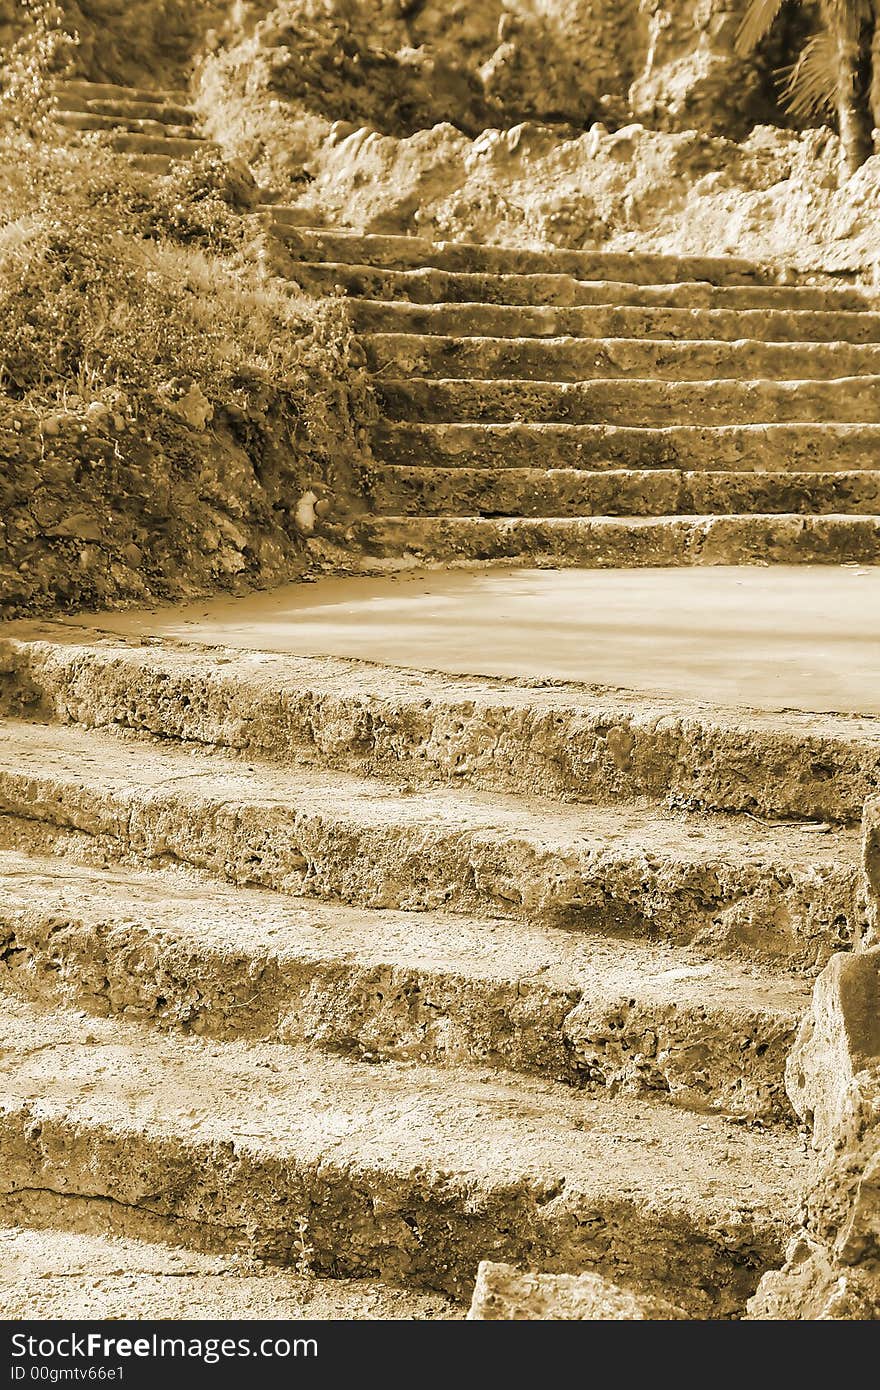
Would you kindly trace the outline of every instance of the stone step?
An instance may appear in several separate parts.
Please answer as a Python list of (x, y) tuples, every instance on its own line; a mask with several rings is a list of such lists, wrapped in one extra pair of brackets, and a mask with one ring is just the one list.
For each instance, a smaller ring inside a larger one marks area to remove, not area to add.
[(168, 173), (175, 161), (171, 156), (162, 154), (134, 154), (126, 156), (128, 164), (132, 167), (155, 176), (160, 176)]
[(186, 104), (176, 104), (170, 101), (150, 101), (119, 99), (115, 100), (91, 99), (63, 93), (59, 96), (58, 115), (89, 115), (101, 118), (109, 118), (123, 124), (129, 121), (145, 120), (183, 126), (193, 126), (197, 118), (193, 108)]
[(84, 132), (105, 131), (171, 138), (194, 139), (188, 125), (176, 125), (161, 120), (76, 113), (60, 112), (56, 116), (57, 122), (65, 128)]
[[(321, 1279), (309, 1273), (306, 1262), (300, 1273), (226, 1255), (213, 1255), (110, 1234), (7, 1226), (0, 1229), (0, 1301), (6, 1320), (130, 1320), (135, 1309), (139, 1319), (152, 1320), (376, 1320), (457, 1320), (465, 1317), (464, 1306), (442, 1295), (390, 1287), (374, 1280)], [(100, 1206), (95, 1202), (94, 1225), (101, 1226)]]
[(548, 1082), (521, 1077), (509, 1082), (463, 1067), (452, 1073), (418, 1064), (356, 1064), (296, 1047), (255, 1042), (215, 1043), (145, 1030), (114, 1019), (83, 1019), (81, 1013), (49, 1012), (8, 998), (0, 1019), (0, 1035), (7, 1071), (0, 1123), (0, 1214), (7, 1224), (98, 1230), (310, 1267), (317, 1275), (366, 1276), (467, 1297), (480, 1259), (487, 1257), (554, 1271), (595, 1270), (618, 1282), (636, 1281), (702, 1316), (736, 1316), (764, 1270), (780, 1263), (807, 1173), (801, 1143), (783, 1133), (751, 1132), (738, 1123), (627, 1098), (593, 1100)]
[(187, 106), (190, 100), (190, 94), (185, 90), (158, 89), (138, 87), (76, 79), (68, 79), (58, 83), (57, 89), (58, 99), (62, 105), (67, 98), (78, 98), (91, 101), (122, 102), (134, 102), (142, 104), (159, 105), (170, 103)]
[(446, 516), (425, 518), (384, 516), (362, 518), (350, 530), (350, 539), (371, 557), (407, 563), (458, 564), (490, 561), (552, 567), (654, 567), (695, 565), (880, 563), (880, 516), (822, 514), (818, 516), (757, 513), (720, 516), (694, 516), (555, 518)]
[(732, 257), (682, 257), (652, 254), (574, 251), (565, 249), (530, 251), (498, 246), (460, 242), (437, 243), (414, 236), (360, 234), (324, 228), (305, 228), (286, 217), (283, 207), (266, 208), (270, 228), (288, 247), (291, 255), (302, 261), (369, 266), (391, 270), (421, 270), (426, 268), (475, 274), (571, 274), (582, 280), (613, 281), (635, 284), (677, 283), (685, 281), (703, 281), (714, 284), (763, 285), (776, 279), (771, 272), (752, 262)]
[(375, 388), (381, 409), (388, 419), (417, 422), (505, 422), (667, 426), (675, 424), (721, 425), (762, 423), (880, 423), (880, 376), (862, 376), (820, 381), (717, 380), (701, 381), (661, 381), (653, 378), (595, 379), (584, 382), (541, 382), (522, 380), (435, 379), (376, 377)]
[(880, 343), (880, 313), (850, 310), (750, 309), (586, 306), (577, 308), (479, 303), (437, 303), (425, 306), (385, 300), (354, 299), (349, 309), (357, 332), (375, 334), (434, 334), (446, 337), (635, 339), (739, 341)]
[(109, 136), (110, 147), (120, 153), (166, 157), (170, 160), (190, 157), (199, 151), (216, 148), (214, 144), (194, 134), (174, 137), (121, 133)]
[[(348, 660), (133, 642), (52, 624), (29, 638), (0, 637), (0, 712), (116, 733), (154, 735), (292, 766), (334, 769), (428, 787), (444, 783), (558, 800), (609, 803), (618, 808), (644, 797), (674, 807), (857, 824), (865, 802), (880, 787), (880, 719), (861, 716), (760, 711), (683, 701), (678, 695), (638, 694), (555, 681), (544, 683), (430, 673)], [(846, 855), (855, 854), (855, 840), (846, 839)], [(745, 823), (728, 816), (725, 826)]]
[(540, 1075), (606, 1094), (644, 1094), (693, 1108), (792, 1124), (794, 1116), (784, 1090), (784, 1065), (809, 998), (808, 981), (649, 942), (618, 941), (521, 922), (338, 907), (196, 879), (178, 870), (142, 873), (64, 865), (43, 857), (0, 852), (0, 986), (50, 1006), (66, 1005), (217, 1039), (253, 1039), (308, 1044), (367, 1061), (465, 1062)]
[(689, 472), (703, 471), (821, 473), (828, 471), (847, 472), (880, 469), (880, 424), (788, 424), (638, 427), (549, 423), (430, 424), (381, 421), (373, 430), (372, 448), (376, 458), (388, 465), (472, 469), (530, 468), (600, 470), (676, 468)]
[(176, 863), (204, 870), (230, 882), (374, 908), (505, 916), (565, 928), (672, 941), (813, 961), (854, 936), (864, 918), (856, 832), (739, 818), (667, 811), (651, 805), (565, 805), (457, 786), (414, 786), (325, 769), (256, 763), (195, 749), (65, 727), (7, 721), (0, 731), (0, 847), (138, 867)]
[(391, 466), (377, 466), (371, 474), (369, 493), (372, 511), (381, 514), (416, 516), (428, 515), (526, 517), (715, 515), (761, 513), (880, 514), (880, 471), (828, 473), (689, 472), (675, 469), (582, 471), (577, 469), (517, 468), (486, 469)]
[(874, 302), (860, 289), (821, 286), (753, 285), (719, 287), (708, 283), (637, 284), (620, 281), (588, 281), (561, 274), (487, 274), (443, 271), (429, 268), (401, 271), (337, 262), (318, 262), (288, 257), (283, 271), (304, 289), (316, 294), (331, 294), (340, 290), (353, 297), (406, 301), (426, 305), (481, 302), (503, 306), (619, 307), (673, 308), (741, 311), (754, 309), (829, 312), (867, 312)]
[(880, 376), (880, 344), (737, 342), (696, 341), (680, 342), (635, 339), (533, 338), (460, 338), (405, 333), (364, 335), (362, 339), (368, 368), (378, 376), (512, 381), (581, 382), (590, 379), (652, 378), (655, 382), (672, 381), (767, 380), (806, 381), (874, 376), (876, 395)]

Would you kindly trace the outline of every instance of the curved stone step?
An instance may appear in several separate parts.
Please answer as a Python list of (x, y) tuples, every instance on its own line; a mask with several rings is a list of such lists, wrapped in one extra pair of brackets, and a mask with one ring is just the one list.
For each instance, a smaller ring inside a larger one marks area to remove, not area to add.
[(880, 313), (850, 310), (683, 308), (656, 306), (606, 306), (558, 307), (478, 303), (417, 305), (404, 302), (353, 298), (349, 309), (357, 332), (375, 334), (405, 333), (467, 338), (553, 338), (693, 340), (734, 342), (746, 339), (776, 342), (827, 342), (880, 343)]
[(685, 471), (673, 469), (584, 471), (541, 467), (490, 469), (378, 466), (371, 475), (369, 493), (372, 510), (379, 514), (525, 517), (717, 515), (759, 513), (863, 514), (880, 516), (880, 471), (778, 473)]
[(145, 88), (77, 79), (65, 79), (57, 84), (57, 93), (60, 101), (72, 96), (85, 100), (136, 102), (144, 104), (159, 105), (169, 103), (187, 106), (189, 102), (189, 92), (182, 90)]
[(58, 115), (90, 115), (101, 118), (109, 118), (122, 123), (132, 120), (145, 120), (191, 127), (197, 120), (195, 111), (187, 104), (178, 104), (162, 99), (154, 101), (119, 99), (115, 100), (94, 99), (63, 93), (58, 96)]
[(55, 118), (57, 123), (68, 129), (86, 132), (107, 131), (174, 139), (179, 138), (189, 139), (193, 138), (188, 124), (173, 124), (169, 121), (147, 118), (137, 118), (128, 116), (104, 115), (58, 112)]
[(596, 339), (578, 338), (510, 338), (451, 337), (402, 333), (365, 335), (361, 338), (369, 370), (380, 376), (451, 379), (548, 381), (553, 383), (636, 378), (660, 381), (791, 380), (811, 381), (873, 375), (880, 384), (880, 344), (818, 343), (780, 343), (751, 340), (733, 342), (699, 341), (676, 342), (627, 338)]
[(403, 271), (339, 262), (317, 262), (289, 257), (282, 271), (305, 289), (316, 294), (344, 293), (353, 297), (407, 301), (424, 305), (482, 302), (502, 306), (625, 307), (705, 309), (756, 309), (865, 312), (871, 310), (874, 302), (860, 289), (816, 286), (752, 285), (718, 287), (709, 283), (637, 284), (619, 281), (579, 280), (570, 275), (541, 273), (518, 274), (450, 272), (426, 268)]
[(331, 229), (310, 229), (285, 219), (285, 209), (273, 206), (268, 211), (272, 231), (287, 244), (292, 254), (303, 260), (368, 265), (390, 269), (434, 269), (484, 274), (549, 273), (574, 275), (583, 280), (615, 280), (638, 284), (675, 283), (695, 280), (721, 284), (764, 284), (774, 280), (772, 273), (753, 262), (733, 257), (684, 257), (644, 253), (587, 252), (561, 249), (536, 251), (462, 242), (438, 243), (412, 236), (362, 234)]
[(307, 1263), (316, 1274), (370, 1277), (466, 1296), (480, 1259), (491, 1256), (539, 1268), (622, 1275), (673, 1297), (696, 1315), (723, 1317), (740, 1313), (763, 1270), (780, 1263), (806, 1173), (801, 1143), (782, 1134), (752, 1133), (731, 1121), (625, 1099), (595, 1101), (545, 1082), (518, 1077), (514, 1086), (464, 1068), (454, 1073), (412, 1064), (365, 1066), (287, 1046), (162, 1037), (120, 1022), (45, 1011), (7, 999), (0, 1020), (0, 1039), (7, 1070), (0, 1127), (0, 1213), (6, 1222), (89, 1229), (253, 1255), (285, 1264)]
[(422, 422), (501, 422), (668, 426), (675, 424), (717, 425), (783, 423), (880, 423), (880, 377), (863, 376), (817, 381), (720, 380), (692, 381), (659, 381), (652, 378), (601, 378), (569, 383), (504, 380), (375, 377), (374, 386), (382, 411), (391, 420)]
[(844, 831), (822, 834), (796, 823), (776, 826), (722, 816), (718, 822), (640, 805), (566, 806), (454, 786), (407, 787), (326, 769), (250, 766), (233, 758), (62, 727), (7, 722), (0, 732), (0, 847), (102, 857), (125, 865), (184, 863), (233, 882), (370, 907), (501, 915), (575, 929), (745, 948), (763, 954), (813, 959), (857, 932), (862, 916), (856, 835)]
[(64, 865), (47, 858), (0, 852), (0, 986), (50, 1006), (67, 1005), (211, 1038), (303, 1043), (370, 1061), (397, 1059), (452, 1065), (463, 1062), (546, 1076), (605, 1094), (645, 1094), (692, 1108), (791, 1123), (794, 1117), (784, 1089), (784, 1063), (809, 999), (809, 981), (645, 942), (619, 941), (503, 920), (337, 907), (204, 881), (179, 871), (140, 873)]
[(214, 144), (195, 134), (173, 137), (121, 133), (109, 135), (110, 147), (121, 153), (151, 156), (164, 156), (171, 160), (191, 156), (199, 151), (217, 148)]
[[(211, 1255), (114, 1235), (61, 1230), (0, 1227), (0, 1303), (8, 1320), (130, 1320), (135, 1307), (140, 1320), (322, 1320), (457, 1320), (466, 1316), (463, 1306), (441, 1295), (395, 1288), (370, 1280), (321, 1279), (305, 1271), (284, 1270), (227, 1255)], [(95, 1209), (95, 1224), (101, 1226), (99, 1210)]]
[(374, 557), (453, 564), (480, 561), (516, 562), (557, 567), (613, 567), (718, 564), (803, 564), (880, 563), (880, 516), (752, 514), (717, 516), (609, 517), (576, 518), (368, 517), (355, 523), (351, 537)]
[(676, 468), (687, 471), (780, 472), (873, 471), (880, 467), (880, 425), (810, 423), (702, 426), (696, 425), (641, 427), (547, 423), (409, 423), (382, 420), (373, 428), (372, 450), (379, 461), (398, 466), (500, 470), (529, 468), (598, 470)]
[[(678, 696), (642, 695), (555, 681), (547, 684), (482, 677), (450, 676), (356, 661), (123, 641), (55, 624), (53, 640), (0, 639), (0, 710), (117, 733), (161, 736), (293, 766), (326, 767), (431, 787), (439, 782), (555, 799), (623, 804), (646, 797), (669, 805), (828, 821), (860, 822), (865, 801), (880, 787), (880, 720), (849, 715), (770, 712), (684, 702)], [(855, 839), (846, 839), (846, 857), (855, 856)]]

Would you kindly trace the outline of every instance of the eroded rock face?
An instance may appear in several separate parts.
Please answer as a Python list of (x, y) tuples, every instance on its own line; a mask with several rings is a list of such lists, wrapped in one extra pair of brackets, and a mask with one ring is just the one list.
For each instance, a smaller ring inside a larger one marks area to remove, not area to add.
[[(835, 955), (817, 982), (812, 1004), (789, 1060), (786, 1081), (789, 1096), (802, 1119), (813, 1124), (813, 1143), (819, 1152), (818, 1174), (805, 1199), (803, 1229), (788, 1250), (784, 1268), (765, 1276), (749, 1306), (749, 1317), (763, 1319), (863, 1320), (880, 1318), (880, 945), (868, 945), (852, 956)], [(880, 834), (880, 800), (869, 801), (865, 814), (865, 864), (869, 892), (878, 906), (877, 847)]]
[(524, 1272), (506, 1264), (483, 1261), (479, 1267), (472, 1301), (468, 1316), (468, 1320), (673, 1320), (686, 1319), (689, 1315), (678, 1307), (660, 1298), (623, 1289), (598, 1275), (590, 1273), (575, 1275)]

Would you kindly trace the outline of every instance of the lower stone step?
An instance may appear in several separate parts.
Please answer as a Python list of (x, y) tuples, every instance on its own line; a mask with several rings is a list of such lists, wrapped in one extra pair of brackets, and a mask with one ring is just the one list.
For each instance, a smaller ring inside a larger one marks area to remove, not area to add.
[(61, 114), (75, 113), (114, 118), (122, 124), (129, 120), (147, 120), (182, 126), (192, 126), (197, 119), (194, 111), (187, 103), (181, 104), (164, 99), (152, 100), (120, 98), (110, 99), (83, 97), (64, 91), (60, 94), (58, 110)]
[(871, 309), (873, 301), (862, 290), (824, 286), (742, 285), (719, 286), (696, 282), (639, 285), (618, 280), (579, 280), (570, 275), (540, 273), (520, 274), (452, 272), (428, 268), (401, 271), (365, 264), (317, 262), (299, 254), (285, 257), (284, 272), (308, 291), (317, 294), (344, 293), (353, 297), (396, 300), (427, 305), (446, 303), (480, 303), (504, 306), (563, 307), (592, 306), (701, 309), (847, 311), (861, 312)]
[(781, 422), (880, 423), (880, 377), (862, 376), (831, 380), (749, 380), (663, 381), (652, 378), (594, 379), (583, 382), (555, 382), (511, 380), (400, 378), (375, 376), (374, 383), (381, 410), (389, 419), (416, 422), (549, 422), (635, 426), (772, 424)]
[(123, 133), (109, 135), (110, 147), (120, 153), (154, 156), (163, 156), (171, 159), (191, 157), (198, 152), (215, 148), (212, 143), (196, 135), (170, 137), (162, 135), (129, 134)]
[(10, 721), (0, 726), (0, 847), (140, 866), (182, 863), (237, 883), (368, 907), (503, 916), (607, 934), (693, 942), (724, 950), (739, 946), (754, 953), (813, 962), (854, 937), (864, 917), (856, 832), (762, 823), (743, 817), (674, 814), (657, 807), (561, 805), (458, 787), (401, 785), (318, 768), (281, 768), (149, 741)]
[(384, 516), (363, 518), (351, 528), (351, 539), (370, 556), (398, 561), (454, 564), (492, 561), (554, 567), (602, 567), (763, 564), (803, 564), (880, 563), (880, 516), (832, 515), (743, 514), (722, 516), (690, 516), (558, 518), (445, 516), (431, 517)]
[(766, 342), (761, 340), (729, 342), (699, 341), (676, 342), (635, 338), (517, 338), (456, 337), (411, 333), (365, 334), (362, 340), (369, 369), (375, 373), (399, 377), (545, 382), (581, 382), (598, 378), (608, 381), (635, 378), (674, 382), (735, 380), (812, 381), (863, 376), (876, 378), (880, 364), (880, 344)]
[(436, 303), (423, 306), (405, 302), (353, 298), (349, 310), (357, 332), (375, 334), (432, 334), (452, 337), (527, 338), (576, 338), (601, 339), (737, 341), (745, 339), (778, 342), (829, 342), (880, 343), (880, 313), (849, 310), (759, 309), (601, 306), (569, 307), (510, 305), (486, 303)]
[(189, 100), (189, 93), (184, 90), (158, 89), (90, 81), (83, 79), (74, 78), (64, 80), (58, 83), (58, 95), (61, 105), (69, 96), (91, 101), (135, 101), (143, 104), (160, 105), (170, 102), (179, 105), (186, 105)]
[[(397, 1288), (373, 1280), (322, 1279), (311, 1274), (305, 1257), (299, 1273), (228, 1255), (213, 1255), (116, 1235), (8, 1226), (0, 1228), (0, 1306), (6, 1319), (71, 1320), (200, 1320), (224, 1322), (230, 1320), (458, 1320), (465, 1316), (464, 1306), (442, 1295)], [(94, 1225), (102, 1227), (100, 1209), (95, 1209)], [(280, 1327), (278, 1337), (288, 1334)]]
[(595, 1101), (549, 1083), (517, 1077), (515, 1086), (464, 1068), (453, 1074), (418, 1065), (350, 1063), (288, 1046), (160, 1037), (121, 1022), (40, 1010), (7, 998), (0, 1019), (0, 1039), (7, 1071), (0, 1121), (0, 1217), (7, 1223), (95, 1230), (241, 1254), (343, 1276), (374, 1277), (467, 1298), (483, 1257), (568, 1273), (590, 1270), (661, 1293), (696, 1315), (722, 1317), (740, 1314), (762, 1271), (780, 1262), (806, 1175), (802, 1146), (795, 1139), (632, 1099)]
[(373, 512), (401, 515), (536, 517), (714, 515), (757, 513), (880, 514), (880, 471), (829, 473), (686, 472), (673, 469), (584, 471), (576, 469), (515, 468), (498, 469), (379, 466), (371, 474), (369, 496)]
[(811, 423), (702, 426), (694, 425), (639, 427), (594, 424), (452, 423), (408, 423), (381, 421), (374, 430), (373, 451), (385, 464), (466, 468), (619, 469), (679, 468), (686, 471), (837, 472), (880, 469), (880, 425)]
[(645, 1094), (699, 1110), (791, 1123), (794, 1117), (784, 1090), (784, 1065), (809, 998), (809, 981), (659, 944), (559, 931), (528, 922), (336, 907), (223, 884), (176, 869), (143, 873), (60, 864), (50, 858), (0, 852), (0, 986), (48, 1005), (63, 1004), (213, 1038), (307, 1043), (364, 1060), (412, 1060), (447, 1065), (464, 1062), (541, 1075), (606, 1094)]
[(142, 135), (163, 138), (193, 138), (189, 132), (189, 124), (175, 124), (170, 121), (155, 117), (147, 118), (118, 115), (105, 115), (92, 112), (82, 113), (61, 111), (56, 114), (55, 119), (64, 128), (83, 132), (104, 131)]

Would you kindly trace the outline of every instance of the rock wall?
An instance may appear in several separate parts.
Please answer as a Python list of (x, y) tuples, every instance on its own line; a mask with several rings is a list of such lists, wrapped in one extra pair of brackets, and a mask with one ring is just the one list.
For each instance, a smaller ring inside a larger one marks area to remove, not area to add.
[(277, 0), (276, 4), (262, 3), (230, 7), (220, 47), (227, 79), (244, 97), (259, 91), (331, 121), (349, 121), (401, 138), (445, 121), (472, 135), (488, 127), (507, 128), (528, 119), (583, 129), (597, 119), (643, 120), (662, 130), (697, 128), (708, 133), (743, 134), (759, 121), (782, 118), (775, 97), (773, 72), (781, 58), (779, 34), (748, 63), (736, 58), (732, 47), (747, 0), (554, 0), (486, 0), (478, 6), (458, 0)]
[(817, 1154), (816, 1178), (805, 1198), (802, 1228), (788, 1250), (785, 1267), (765, 1276), (749, 1306), (749, 1318), (780, 1320), (874, 1320), (880, 1317), (880, 797), (866, 805), (864, 823), (864, 863), (870, 922), (856, 953), (835, 955), (817, 981), (810, 1010), (803, 1023), (787, 1066), (786, 1086), (795, 1109), (812, 1130), (812, 1142)]

